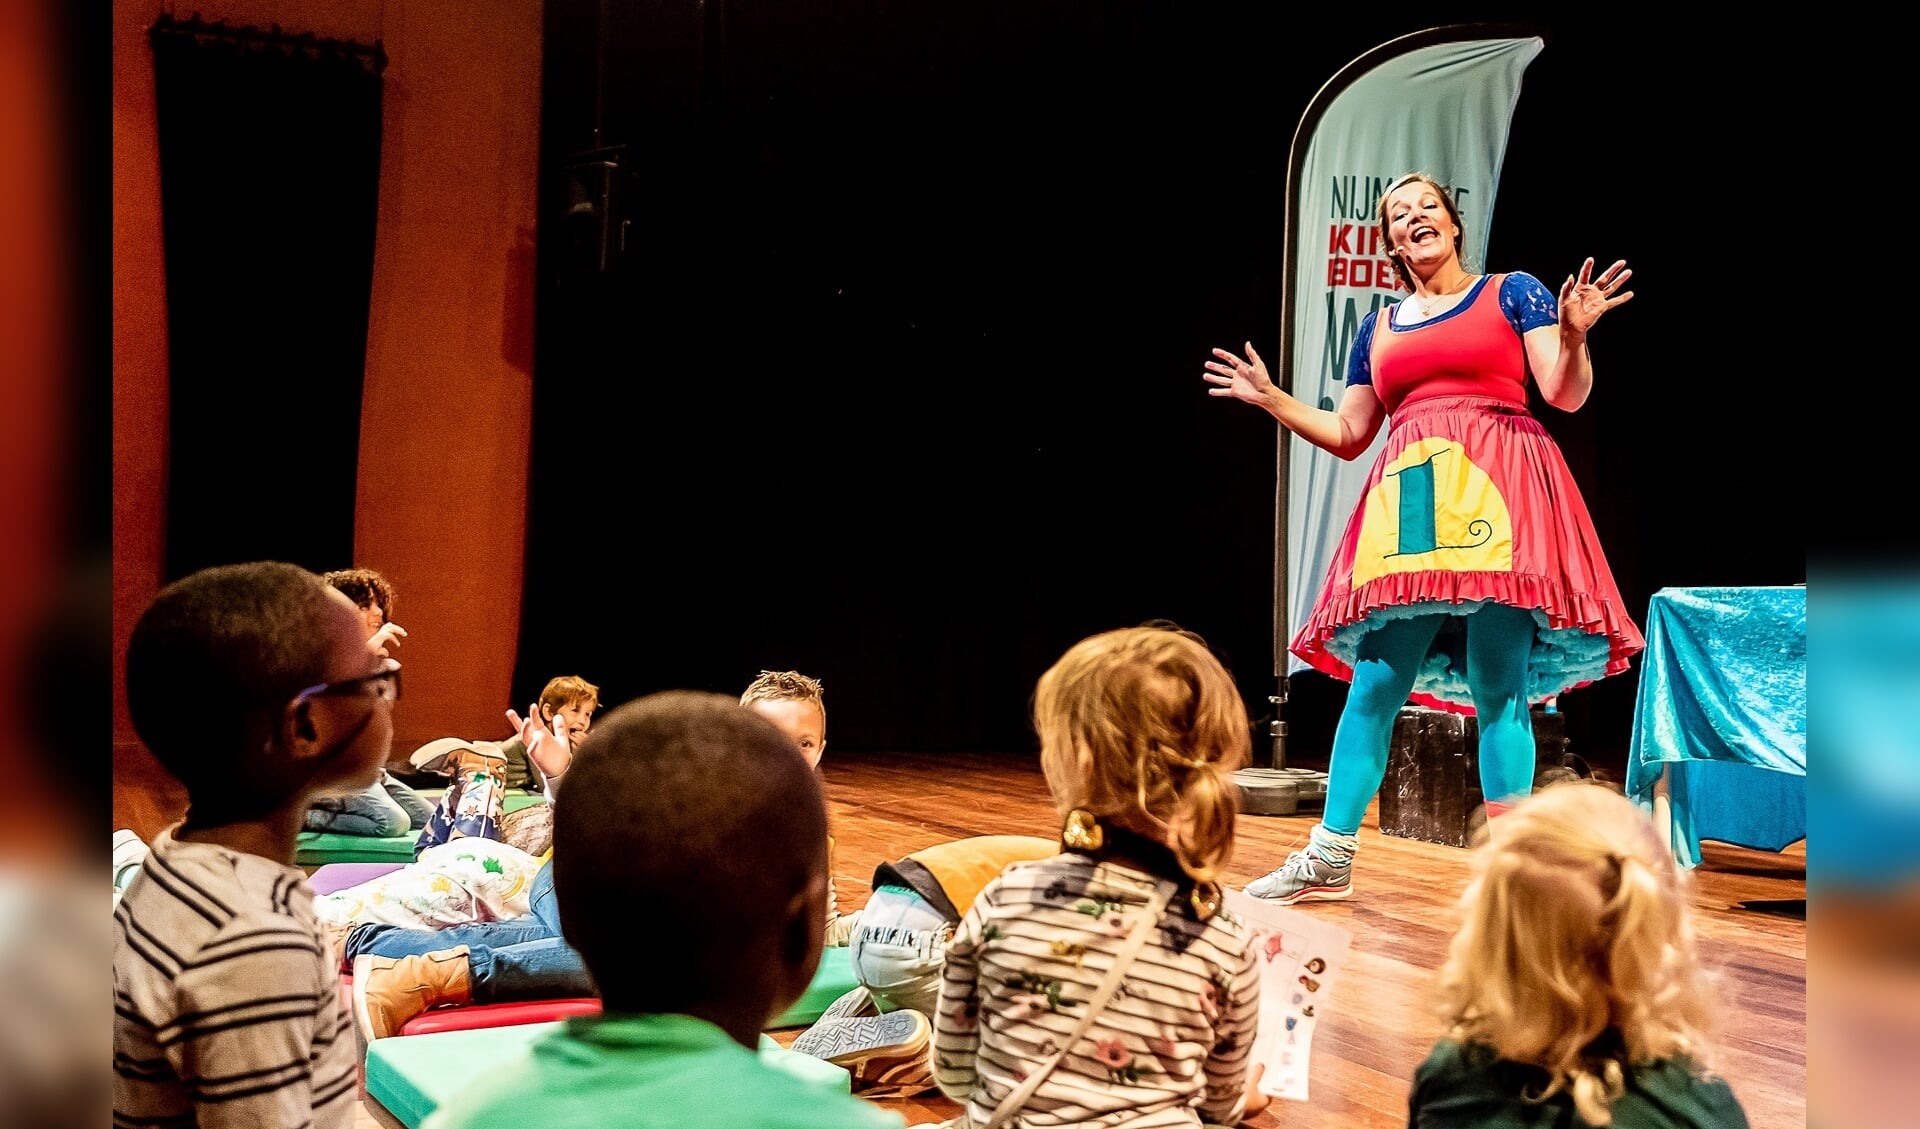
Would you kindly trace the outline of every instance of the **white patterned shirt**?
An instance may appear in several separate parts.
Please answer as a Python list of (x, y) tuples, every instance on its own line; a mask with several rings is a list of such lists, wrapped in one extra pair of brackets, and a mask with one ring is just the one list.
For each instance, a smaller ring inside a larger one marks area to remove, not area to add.
[[(1012, 864), (977, 897), (948, 943), (935, 1028), (935, 1079), (946, 1096), (965, 1103), (977, 1124), (1069, 1035), (1122, 945), (1133, 910), (1146, 904), (1157, 883), (1171, 889), (1175, 884), (1119, 864), (1063, 853), (1053, 858)], [(1102, 1013), (1024, 1105), (1015, 1123), (1033, 1129), (1044, 1126), (1160, 1127), (1238, 1122), (1258, 1018), (1259, 975), (1249, 927), (1225, 910), (1204, 922), (1174, 899)]]

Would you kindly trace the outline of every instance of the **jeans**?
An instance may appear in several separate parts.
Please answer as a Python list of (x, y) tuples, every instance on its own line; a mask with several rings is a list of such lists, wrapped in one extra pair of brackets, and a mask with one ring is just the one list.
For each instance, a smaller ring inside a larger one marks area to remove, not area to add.
[(858, 982), (867, 989), (881, 1013), (909, 1009), (933, 1017), (937, 1004), (944, 962), (944, 947), (953, 929), (944, 916), (912, 889), (884, 884), (871, 893), (850, 942), (850, 959)]
[(530, 896), (532, 913), (527, 917), (502, 921), (479, 922), (438, 930), (419, 929), (376, 923), (360, 924), (350, 932), (344, 947), (347, 962), (360, 955), (395, 957), (422, 955), (462, 945), (468, 946), (470, 980), (474, 1004), (597, 996), (597, 991), (580, 956), (561, 937), (549, 862), (538, 870)]
[(435, 809), (412, 789), (383, 770), (379, 780), (365, 790), (345, 795), (318, 797), (306, 813), (303, 829), (307, 831), (374, 837), (393, 837), (425, 826)]

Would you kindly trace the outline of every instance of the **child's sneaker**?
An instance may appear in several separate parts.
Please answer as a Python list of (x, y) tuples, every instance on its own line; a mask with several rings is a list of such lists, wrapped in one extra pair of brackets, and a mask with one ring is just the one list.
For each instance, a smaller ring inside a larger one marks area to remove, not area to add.
[(407, 1022), (437, 1006), (463, 1006), (471, 1003), (471, 982), (468, 946), (462, 945), (432, 953), (395, 958), (365, 955), (356, 958), (353, 967), (353, 993), (355, 1021), (363, 1038), (367, 1041), (397, 1035)]
[(112, 880), (115, 904), (139, 871), (149, 852), (149, 846), (131, 829), (124, 828), (113, 831), (111, 854)]
[(854, 1019), (864, 1015), (880, 1015), (880, 1006), (873, 1002), (873, 993), (863, 988), (857, 988), (827, 1005), (827, 1010), (820, 1013), (820, 1019)]
[(450, 775), (452, 771), (452, 759), (455, 753), (471, 749), (473, 743), (461, 739), (448, 737), (430, 741), (416, 749), (408, 758), (409, 765), (415, 772)]
[(795, 1040), (790, 1049), (825, 1060), (850, 1071), (854, 1091), (866, 1096), (893, 1096), (920, 1093), (934, 1085), (930, 1058), (931, 1024), (919, 1011), (905, 1009), (880, 1015), (823, 1019)]
[(1283, 866), (1247, 885), (1244, 892), (1251, 896), (1285, 905), (1304, 900), (1341, 900), (1351, 895), (1351, 859), (1340, 865), (1330, 864), (1309, 849), (1292, 852)]
[(451, 776), (467, 771), (497, 772), (504, 777), (509, 758), (501, 743), (490, 741), (471, 741), (458, 738), (441, 738), (425, 743), (408, 756), (409, 766), (417, 772)]

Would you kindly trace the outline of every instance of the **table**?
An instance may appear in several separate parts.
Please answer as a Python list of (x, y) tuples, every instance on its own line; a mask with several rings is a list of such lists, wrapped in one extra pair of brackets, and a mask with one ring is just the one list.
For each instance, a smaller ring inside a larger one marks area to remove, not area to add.
[(1676, 858), (1684, 868), (1698, 865), (1703, 838), (1774, 852), (1806, 837), (1806, 657), (1805, 586), (1662, 588), (1650, 599), (1627, 773), (1627, 793), (1665, 827)]

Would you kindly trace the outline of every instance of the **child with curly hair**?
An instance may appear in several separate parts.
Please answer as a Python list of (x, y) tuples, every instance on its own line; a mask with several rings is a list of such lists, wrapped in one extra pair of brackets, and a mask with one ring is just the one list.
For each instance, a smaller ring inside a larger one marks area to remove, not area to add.
[(1410, 1129), (1607, 1125), (1621, 1129), (1746, 1129), (1747, 1119), (1727, 1084), (1711, 1073), (1716, 1002), (1699, 964), (1685, 876), (1650, 819), (1628, 799), (1602, 785), (1571, 781), (1549, 787), (1490, 823), (1461, 904), (1464, 918), (1438, 977), (1436, 1002), (1450, 1028), (1417, 1071), (1410, 1099)]
[(1060, 855), (1010, 865), (976, 897), (947, 946), (934, 1028), (934, 1074), (942, 1092), (967, 1107), (954, 1126), (998, 1126), (1017, 1115), (1024, 1125), (1128, 1127), (1231, 1124), (1266, 1108), (1252, 1060), (1259, 1006), (1259, 974), (1248, 925), (1222, 908), (1219, 877), (1232, 849), (1236, 804), (1231, 774), (1249, 761), (1250, 721), (1232, 678), (1205, 645), (1188, 634), (1149, 625), (1098, 634), (1072, 647), (1038, 682), (1034, 708), (1044, 773), (1063, 824)]

